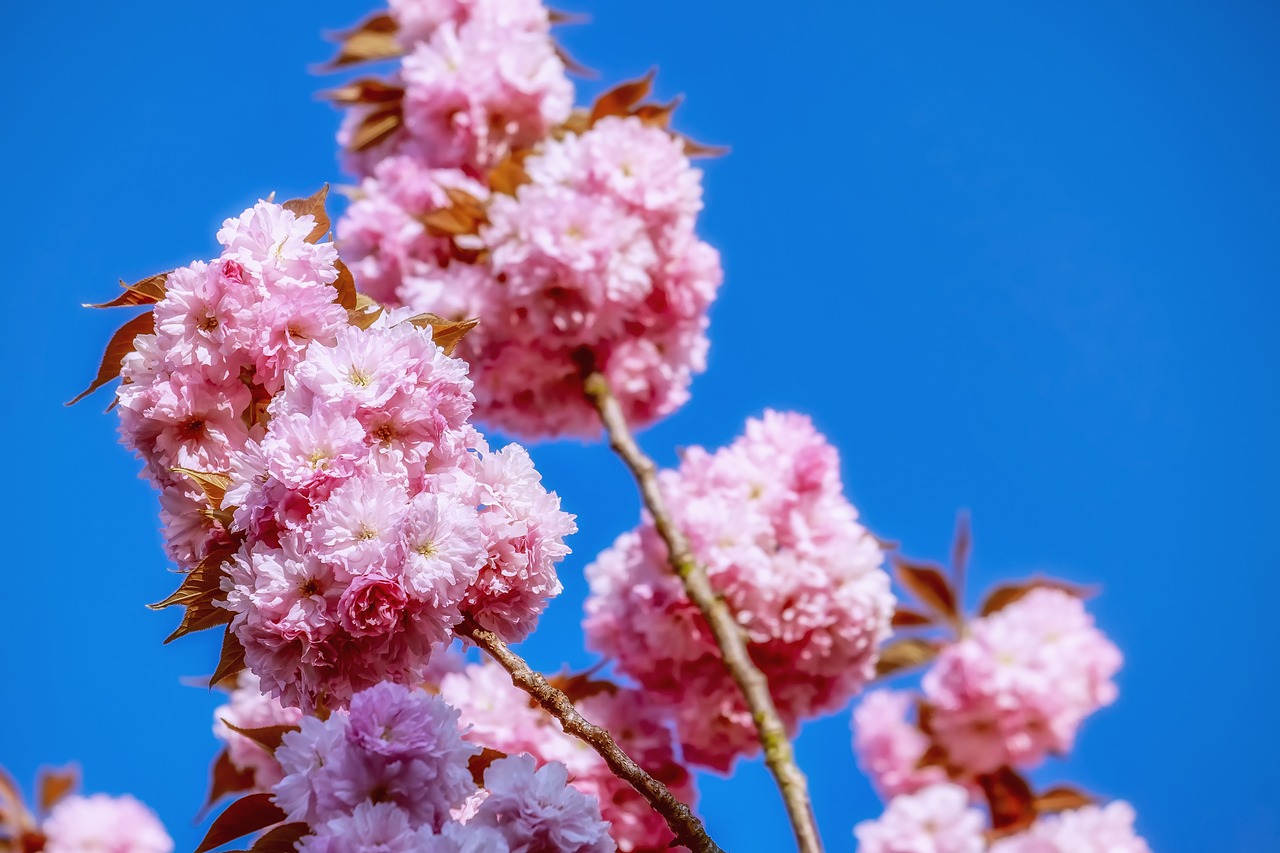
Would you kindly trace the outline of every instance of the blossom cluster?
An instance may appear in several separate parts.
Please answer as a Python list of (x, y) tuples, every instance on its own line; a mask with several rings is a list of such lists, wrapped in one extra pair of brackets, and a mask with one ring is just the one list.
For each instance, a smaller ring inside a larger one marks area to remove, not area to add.
[(39, 833), (24, 841), (26, 850), (42, 850), (46, 853), (100, 853), (105, 850), (114, 853), (173, 853), (174, 843), (157, 817), (147, 806), (128, 795), (114, 797), (103, 794), (94, 794), (89, 796), (73, 795), (59, 800), (40, 824)]
[[(407, 308), (356, 321), (337, 300), (337, 259), (332, 244), (311, 242), (315, 218), (262, 201), (220, 230), (221, 257), (168, 273), (164, 295), (154, 307), (155, 334), (139, 336), (124, 362), (119, 395), (123, 440), (140, 453), (164, 497), (167, 547), (184, 570), (227, 559), (218, 606), (228, 609), (235, 634), (264, 690), (290, 706), (341, 705), (355, 692), (384, 680), (420, 682), (432, 652), (465, 617), (513, 641), (527, 636), (547, 600), (561, 590), (554, 566), (568, 551), (562, 538), (576, 529), (519, 445), (492, 451), (468, 421), (474, 403), (465, 362), (448, 356)], [(227, 489), (219, 507), (197, 483), (209, 475), (226, 477)]]
[[(1079, 597), (1058, 589), (1038, 588), (996, 612), (970, 622), (965, 637), (945, 647), (922, 680), (924, 719), (908, 721), (915, 701), (907, 692), (880, 690), (868, 694), (854, 713), (854, 746), (864, 770), (886, 797), (907, 793), (948, 776), (968, 780), (1003, 767), (1033, 767), (1048, 755), (1069, 752), (1080, 724), (1090, 713), (1114, 701), (1117, 691), (1112, 678), (1122, 662), (1118, 649), (1097, 629)], [(923, 761), (932, 748), (931, 761)]]
[(914, 793), (893, 798), (880, 818), (858, 824), (855, 831), (860, 853), (1150, 853), (1149, 845), (1134, 832), (1134, 811), (1128, 803), (1117, 800), (1105, 806), (1091, 805), (1041, 817), (1024, 830), (1003, 836), (990, 843), (983, 813), (969, 804), (968, 790), (957, 785), (943, 782), (929, 785)]
[[(685, 451), (678, 470), (661, 472), (660, 482), (675, 519), (706, 569), (713, 588), (725, 599), (745, 631), (753, 659), (766, 676), (781, 717), (793, 730), (803, 719), (842, 707), (874, 673), (878, 645), (888, 634), (894, 603), (879, 544), (858, 521), (858, 514), (842, 493), (838, 454), (805, 416), (768, 411), (761, 419), (749, 420), (744, 435), (714, 454), (697, 447)], [(646, 517), (638, 529), (621, 535), (586, 571), (591, 590), (584, 622), (589, 645), (616, 660), (619, 669), (673, 711), (688, 760), (724, 771), (737, 755), (751, 755), (759, 748), (753, 721), (699, 613), (668, 566), (668, 551), (651, 518)]]
[(290, 726), (299, 724), (303, 715), (300, 709), (283, 706), (278, 699), (262, 692), (258, 677), (248, 670), (243, 670), (238, 675), (227, 702), (214, 711), (213, 734), (226, 743), (227, 759), (236, 770), (252, 776), (252, 788), (267, 791), (279, 781), (282, 775), (279, 764), (273, 754), (252, 738), (239, 733), (234, 729), (251, 730), (277, 726)]
[[(459, 351), (472, 364), (478, 418), (515, 435), (598, 435), (599, 419), (582, 391), (582, 372), (591, 368), (604, 373), (632, 423), (647, 424), (684, 404), (693, 375), (705, 369), (707, 312), (722, 278), (718, 254), (695, 234), (696, 217), (701, 208), (701, 173), (691, 166), (681, 141), (658, 122), (639, 115), (569, 116), (574, 92), (551, 41), (547, 11), (535, 0), (474, 0), (446, 3), (403, 0), (390, 8), (406, 53), (393, 83), (402, 88), (400, 128), (386, 142), (348, 158), (362, 182), (337, 234), (363, 290), (378, 300), (454, 318), (479, 316), (484, 322)], [(453, 206), (461, 192), (482, 210), (473, 229), (441, 229), (431, 217)], [(348, 115), (342, 139), (350, 143), (356, 128), (384, 106), (381, 91), (374, 103), (356, 105)], [(506, 182), (492, 179), (495, 166), (519, 177)]]
[(384, 682), (354, 695), (348, 712), (337, 712), (326, 720), (304, 717), (299, 731), (288, 733), (276, 754), (285, 776), (274, 788), (274, 799), (290, 821), (305, 823), (310, 830), (298, 846), (299, 853), (352, 853), (373, 848), (388, 853), (480, 853), (607, 853), (615, 848), (595, 801), (568, 784), (565, 766), (552, 763), (538, 768), (530, 755), (506, 757), (493, 761), (484, 771), (483, 788), (478, 788), (468, 763), (481, 749), (461, 738), (458, 711), (424, 691)]
[[(673, 836), (665, 822), (635, 790), (612, 774), (602, 758), (584, 743), (564, 733), (557, 721), (529, 702), (500, 666), (491, 663), (471, 665), (443, 677), (439, 684), (440, 696), (451, 706), (458, 709), (466, 740), (509, 754), (528, 753), (541, 765), (556, 762), (566, 767), (572, 785), (598, 802), (602, 817), (611, 823), (611, 835), (623, 853), (658, 853), (669, 849)], [(604, 682), (594, 682), (575, 692), (575, 705), (584, 716), (612, 733), (621, 748), (656, 778), (665, 783), (679, 801), (692, 805), (696, 797), (692, 777), (676, 759), (671, 731), (641, 693)]]

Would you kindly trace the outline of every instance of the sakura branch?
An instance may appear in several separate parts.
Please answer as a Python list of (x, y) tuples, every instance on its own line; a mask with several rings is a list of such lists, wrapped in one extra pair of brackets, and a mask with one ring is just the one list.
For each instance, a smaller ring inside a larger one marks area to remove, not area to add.
[(565, 731), (591, 746), (606, 762), (613, 772), (633, 786), (665, 819), (677, 842), (686, 846), (694, 853), (721, 853), (720, 849), (707, 834), (703, 825), (689, 807), (674, 797), (666, 786), (651, 776), (620, 748), (608, 731), (588, 721), (575, 707), (565, 694), (551, 685), (541, 674), (532, 669), (495, 634), (470, 622), (465, 622), (456, 632), (472, 641), (506, 669), (514, 683), (561, 723)]
[(705, 619), (722, 657), (723, 663), (737, 685), (750, 710), (766, 762), (781, 792), (799, 849), (803, 853), (818, 853), (822, 847), (808, 792), (806, 777), (796, 762), (786, 728), (774, 704), (767, 679), (751, 659), (744, 632), (726, 603), (712, 587), (705, 569), (698, 563), (686, 538), (672, 517), (658, 483), (656, 465), (638, 446), (605, 376), (593, 370), (584, 378), (584, 390), (596, 407), (609, 437), (610, 445), (624, 462), (637, 482), (644, 503), (667, 550), (671, 568), (680, 579), (687, 595)]

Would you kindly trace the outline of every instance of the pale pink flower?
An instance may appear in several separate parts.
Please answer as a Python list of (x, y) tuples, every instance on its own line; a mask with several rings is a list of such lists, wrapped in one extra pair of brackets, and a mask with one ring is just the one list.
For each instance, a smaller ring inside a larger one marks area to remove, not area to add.
[(227, 752), (232, 764), (239, 770), (252, 772), (256, 789), (268, 790), (281, 780), (283, 774), (274, 756), (255, 741), (232, 730), (228, 724), (241, 729), (254, 729), (272, 726), (298, 724), (303, 715), (299, 709), (283, 707), (278, 700), (262, 693), (258, 678), (245, 669), (239, 675), (227, 703), (218, 707), (214, 713), (213, 733), (227, 744)]
[(932, 783), (946, 781), (946, 772), (938, 766), (919, 767), (919, 763), (929, 747), (929, 740), (907, 717), (914, 700), (910, 693), (876, 689), (866, 695), (853, 714), (854, 749), (861, 769), (867, 774), (882, 797), (889, 798), (914, 792)]
[(890, 800), (881, 818), (860, 823), (855, 827), (859, 853), (982, 853), (985, 849), (983, 814), (977, 809), (970, 807), (968, 793), (964, 788), (948, 783), (939, 783), (927, 787), (914, 794), (898, 796)]
[(131, 796), (111, 797), (101, 793), (90, 796), (70, 796), (57, 803), (39, 828), (46, 838), (43, 850), (49, 853), (172, 853), (174, 843), (154, 813)]
[(1116, 801), (1104, 806), (1093, 805), (1040, 818), (1026, 832), (998, 841), (990, 847), (991, 853), (1150, 853), (1150, 847), (1134, 830), (1135, 813), (1131, 805), (1123, 801)]

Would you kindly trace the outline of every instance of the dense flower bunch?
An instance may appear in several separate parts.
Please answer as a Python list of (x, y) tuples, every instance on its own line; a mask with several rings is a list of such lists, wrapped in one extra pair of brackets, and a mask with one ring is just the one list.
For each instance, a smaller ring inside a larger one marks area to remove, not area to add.
[(113, 853), (172, 853), (174, 844), (155, 814), (131, 796), (111, 797), (101, 793), (90, 796), (71, 796), (59, 802), (42, 824), (41, 831), (45, 837), (43, 850), (47, 853), (99, 853), (104, 850)]
[[(570, 117), (573, 92), (550, 38), (547, 11), (533, 0), (443, 3), (408, 0), (392, 4), (391, 13), (405, 54), (393, 85), (400, 91), (398, 129), (386, 139), (348, 159), (362, 179), (356, 198), (338, 227), (339, 238), (364, 291), (378, 299), (449, 317), (480, 316), (485, 322), (459, 351), (472, 364), (479, 418), (519, 435), (596, 435), (600, 430), (597, 414), (582, 393), (582, 371), (595, 368), (606, 374), (630, 421), (643, 425), (671, 412), (685, 401), (693, 374), (705, 369), (707, 311), (722, 277), (717, 253), (695, 235), (695, 219), (702, 206), (700, 173), (691, 167), (682, 141), (665, 128), (670, 109), (632, 108), (626, 97)], [(349, 113), (342, 138), (350, 145), (388, 109), (386, 85), (365, 82), (354, 97), (369, 97)]]
[(855, 829), (859, 853), (1151, 853), (1148, 845), (1133, 830), (1134, 812), (1128, 803), (1118, 800), (1103, 807), (1092, 805), (1041, 817), (1025, 830), (1005, 835), (990, 843), (982, 811), (969, 805), (968, 792), (962, 787), (948, 783), (937, 783), (893, 799), (880, 819), (860, 823)]
[[(873, 674), (878, 644), (887, 636), (894, 603), (878, 542), (857, 522), (857, 512), (843, 495), (837, 453), (802, 415), (767, 412), (762, 419), (749, 421), (744, 435), (717, 453), (694, 448), (685, 452), (678, 470), (662, 472), (661, 483), (675, 516), (707, 570), (713, 587), (724, 597), (747, 632), (752, 656), (769, 680), (774, 699), (785, 722), (794, 728), (802, 719), (842, 707)], [(667, 564), (667, 548), (648, 517), (637, 530), (624, 534), (586, 570), (591, 589), (585, 624), (589, 645), (616, 660), (619, 668), (652, 695), (673, 707), (686, 756), (692, 761), (726, 771), (735, 755), (754, 753), (759, 748), (752, 720), (698, 613)]]
[[(420, 682), (433, 651), (465, 616), (513, 641), (526, 636), (548, 599), (561, 590), (554, 566), (568, 551), (562, 539), (575, 528), (518, 445), (492, 452), (468, 421), (473, 402), (466, 364), (445, 354), (428, 325), (402, 310), (351, 315), (337, 300), (339, 270), (332, 245), (312, 243), (315, 218), (264, 201), (222, 227), (220, 258), (169, 273), (155, 310), (155, 334), (139, 336), (124, 364), (120, 400), (122, 431), (166, 496), (168, 545), (195, 585), (217, 569), (217, 606), (226, 608), (250, 670), (286, 705), (308, 708), (323, 700), (340, 706), (357, 690), (385, 680)], [(209, 482), (222, 482), (226, 494), (215, 500)]]
[[(654, 853), (668, 850), (673, 836), (663, 819), (626, 783), (614, 776), (599, 755), (580, 741), (565, 734), (556, 721), (539, 708), (534, 708), (498, 664), (469, 665), (459, 672), (445, 675), (439, 685), (441, 698), (459, 710), (466, 740), (509, 754), (529, 753), (542, 765), (553, 761), (566, 767), (572, 786), (598, 801), (602, 817), (611, 823), (611, 834), (620, 850)], [(691, 776), (675, 758), (671, 732), (655, 709), (648, 705), (643, 694), (604, 682), (583, 681), (576, 686), (565, 685), (578, 708), (588, 719), (610, 731), (628, 754), (671, 789), (672, 793), (683, 802), (691, 804), (697, 799)]]
[(484, 788), (477, 789), (468, 761), (481, 750), (460, 737), (458, 711), (424, 691), (383, 682), (353, 696), (349, 713), (339, 711), (323, 721), (313, 717), (303, 718), (300, 731), (287, 734), (276, 755), (286, 774), (275, 788), (275, 800), (290, 821), (309, 827), (299, 846), (300, 853), (352, 853), (373, 848), (387, 853), (489, 851), (497, 853), (606, 853), (615, 849), (595, 801), (568, 785), (564, 765), (550, 764), (538, 769), (530, 756), (506, 757), (492, 762), (484, 772)]

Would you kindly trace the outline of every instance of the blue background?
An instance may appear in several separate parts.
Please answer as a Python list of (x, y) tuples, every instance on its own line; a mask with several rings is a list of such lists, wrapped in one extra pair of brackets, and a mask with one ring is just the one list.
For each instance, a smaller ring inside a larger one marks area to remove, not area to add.
[[(680, 444), (722, 445), (765, 406), (806, 410), (840, 447), (849, 492), (872, 527), (920, 556), (944, 557), (957, 507), (972, 508), (976, 532), (974, 586), (1040, 570), (1106, 586), (1093, 610), (1127, 656), (1119, 703), (1089, 719), (1069, 765), (1045, 768), (1040, 780), (1067, 779), (1136, 804), (1141, 829), (1159, 851), (1280, 849), (1274, 785), (1277, 748), (1272, 626), (1280, 593), (1271, 528), (1276, 511), (1277, 179), (1280, 6), (1261, 2), (711, 3), (598, 3), (592, 25), (561, 30), (573, 53), (612, 82), (660, 65), (659, 95), (689, 94), (677, 124), (700, 140), (733, 145), (732, 155), (707, 164), (705, 235), (723, 250), (728, 281), (714, 310), (711, 370), (695, 384), (693, 403), (642, 438), (665, 464)], [(212, 255), (217, 224), (273, 189), (290, 198), (341, 178), (332, 141), (338, 116), (313, 93), (329, 83), (307, 72), (330, 52), (318, 34), (354, 23), (365, 4), (224, 0), (218, 3), (10, 4), (0, 41), (0, 73), (7, 82), (3, 227), (6, 330), (0, 345), (9, 385), (4, 421), (6, 549), (0, 625), (0, 761), (29, 786), (38, 764), (81, 760), (89, 791), (133, 792), (160, 811), (183, 851), (199, 840), (191, 821), (205, 791), (215, 696), (178, 681), (211, 670), (218, 638), (208, 634), (161, 647), (178, 614), (143, 610), (174, 586), (158, 542), (155, 499), (116, 440), (106, 392), (69, 411), (60, 406), (86, 382), (119, 315), (80, 310), (78, 303), (114, 295), (116, 283)], [(634, 489), (602, 446), (538, 445), (534, 459), (582, 526), (563, 572), (567, 589), (524, 652), (543, 669), (588, 662), (578, 635), (583, 565), (638, 515)], [(852, 850), (851, 825), (880, 809), (849, 753), (847, 712), (806, 725), (798, 747), (830, 850)], [(730, 780), (703, 778), (701, 808), (728, 850), (784, 850), (790, 845), (778, 801), (757, 761)]]

